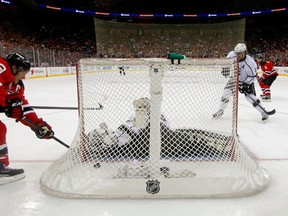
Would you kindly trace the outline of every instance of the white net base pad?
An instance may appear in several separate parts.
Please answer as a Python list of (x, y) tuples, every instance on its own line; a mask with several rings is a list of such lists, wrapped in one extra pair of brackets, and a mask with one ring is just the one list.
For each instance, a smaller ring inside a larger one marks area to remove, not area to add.
[[(230, 162), (204, 162), (202, 166), (196, 169), (192, 162), (186, 162), (185, 169), (181, 169), (185, 162), (173, 163), (166, 162), (164, 166), (160, 166), (158, 172), (154, 166), (152, 170), (144, 163), (127, 162), (121, 167), (115, 168), (115, 164), (110, 162), (89, 162), (80, 168), (76, 168), (66, 171), (66, 175), (57, 175), (50, 173), (46, 173), (45, 179), (41, 178), (41, 189), (50, 194), (57, 196), (71, 198), (213, 198), (240, 197), (255, 194), (265, 189), (270, 184), (270, 177), (266, 170), (259, 166), (256, 173), (238, 172), (237, 176), (215, 177), (215, 172), (220, 171), (223, 166), (229, 167), (232, 174), (237, 168), (237, 164)], [(100, 174), (103, 178), (99, 179)], [(115, 170), (112, 173), (111, 168)], [(84, 173), (82, 169), (86, 169)]]

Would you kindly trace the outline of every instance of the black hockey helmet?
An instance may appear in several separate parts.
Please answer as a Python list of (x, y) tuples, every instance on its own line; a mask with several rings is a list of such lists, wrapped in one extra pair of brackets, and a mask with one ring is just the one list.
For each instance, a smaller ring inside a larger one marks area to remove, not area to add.
[(261, 52), (262, 53), (258, 53), (255, 55), (255, 59), (259, 62), (258, 63), (261, 65), (265, 64), (265, 54)]
[(28, 71), (30, 70), (31, 66), (30, 62), (21, 54), (17, 53), (11, 53), (6, 56), (6, 60), (8, 61), (11, 66), (14, 65), (16, 66), (17, 70), (16, 74), (21, 71), (23, 70)]
[(265, 59), (265, 53), (261, 52), (257, 52), (259, 53), (256, 53), (253, 55), (255, 59)]
[(258, 59), (264, 59), (264, 53), (259, 53), (258, 55)]

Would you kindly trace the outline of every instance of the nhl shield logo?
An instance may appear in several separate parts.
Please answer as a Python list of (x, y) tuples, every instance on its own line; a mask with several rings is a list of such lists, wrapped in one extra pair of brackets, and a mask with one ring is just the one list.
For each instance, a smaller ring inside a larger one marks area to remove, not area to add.
[(159, 192), (160, 190), (160, 182), (157, 180), (148, 180), (146, 183), (146, 191), (151, 194), (155, 194)]

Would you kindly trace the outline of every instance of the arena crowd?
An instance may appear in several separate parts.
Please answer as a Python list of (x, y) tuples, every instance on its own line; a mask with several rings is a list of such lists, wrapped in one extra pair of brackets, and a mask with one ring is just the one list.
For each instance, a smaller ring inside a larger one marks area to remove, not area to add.
[[(90, 15), (76, 14), (40, 9), (30, 8), (29, 6), (9, 5), (0, 4), (0, 51), (2, 55), (15, 51), (20, 52), (27, 56), (35, 66), (44, 66), (75, 65), (79, 59), (86, 57), (119, 57), (123, 58), (140, 57), (166, 57), (167, 53), (172, 50), (184, 54), (189, 57), (194, 58), (223, 58), (230, 48), (236, 44), (230, 44), (229, 34), (225, 37), (222, 35), (213, 35), (189, 34), (177, 32), (166, 34), (168, 32), (156, 32), (149, 34), (146, 31), (144, 36), (138, 33), (133, 36), (134, 32), (121, 30), (111, 33), (113, 36), (105, 39), (105, 35), (95, 34), (94, 18)], [(276, 66), (288, 66), (288, 39), (286, 36), (288, 32), (288, 25), (286, 21), (288, 17), (288, 12), (279, 12), (275, 15), (257, 16), (246, 17), (245, 43), (247, 44), (250, 53), (264, 52), (267, 58), (273, 61)], [(135, 1), (126, 1), (125, 5), (122, 0), (116, 0), (114, 4), (109, 4), (108, 1), (90, 1), (84, 6), (78, 1), (62, 1), (61, 7), (67, 7), (72, 4), (76, 7), (92, 10), (96, 8), (103, 11), (118, 11), (123, 10), (132, 13), (133, 4), (138, 11), (146, 13), (155, 12), (147, 10), (148, 7), (136, 7)], [(216, 12), (229, 10), (223, 4)], [(119, 37), (124, 38), (127, 44), (119, 43)], [(267, 5), (266, 7), (272, 7), (283, 6), (279, 3), (275, 5)], [(268, 21), (274, 23), (268, 30), (267, 25)], [(170, 8), (161, 7), (168, 13)], [(179, 7), (175, 6), (175, 12), (180, 11)], [(101, 39), (101, 43), (98, 43), (96, 36)], [(258, 9), (255, 4), (250, 6), (253, 8)], [(153, 4), (162, 4), (160, 0)], [(47, 4), (55, 2), (46, 0)], [(239, 4), (239, 8), (245, 10)], [(205, 13), (208, 9), (201, 11)]]

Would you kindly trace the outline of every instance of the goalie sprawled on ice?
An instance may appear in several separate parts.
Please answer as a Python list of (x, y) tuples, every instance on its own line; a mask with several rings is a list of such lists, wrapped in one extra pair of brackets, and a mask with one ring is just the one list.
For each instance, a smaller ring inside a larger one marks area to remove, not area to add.
[[(118, 127), (116, 131), (110, 131), (105, 123), (101, 123), (99, 129), (96, 129), (88, 133), (87, 137), (88, 145), (88, 151), (95, 153), (92, 157), (104, 159), (144, 159), (149, 157), (150, 140), (150, 100), (147, 98), (139, 98), (141, 99), (134, 100), (133, 103), (135, 114), (128, 120)], [(161, 143), (160, 157), (164, 159), (175, 159), (184, 158), (190, 160), (197, 159), (222, 160), (230, 158), (232, 146), (231, 136), (226, 136), (215, 133), (197, 129), (180, 129), (172, 130), (170, 127), (168, 122), (165, 117), (161, 115), (160, 125)]]

